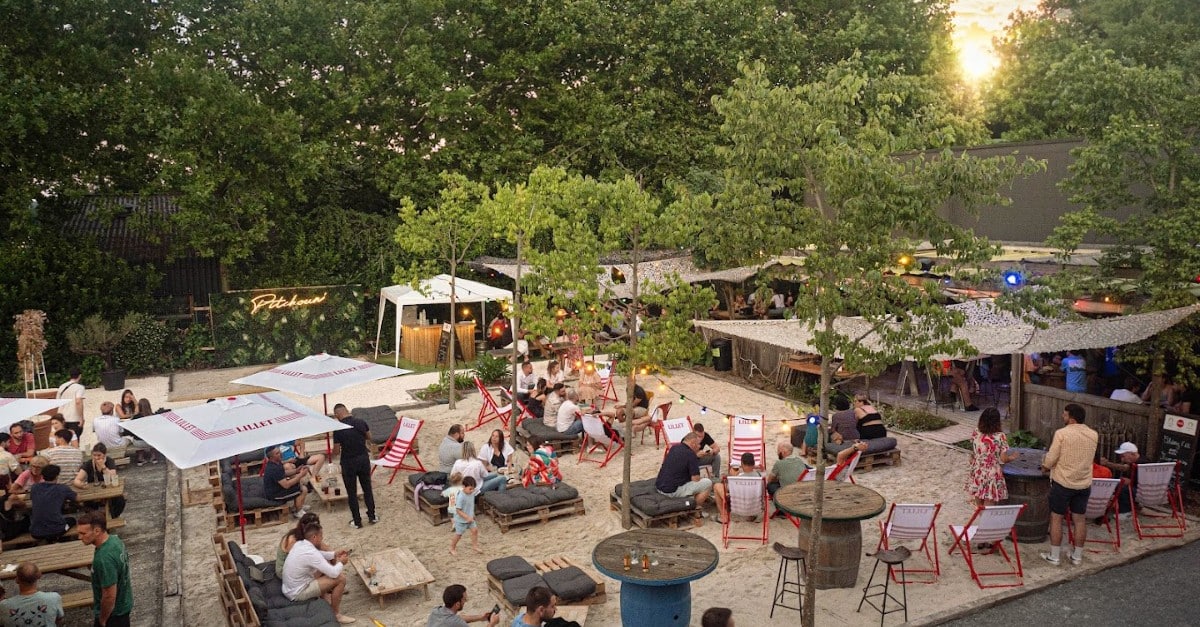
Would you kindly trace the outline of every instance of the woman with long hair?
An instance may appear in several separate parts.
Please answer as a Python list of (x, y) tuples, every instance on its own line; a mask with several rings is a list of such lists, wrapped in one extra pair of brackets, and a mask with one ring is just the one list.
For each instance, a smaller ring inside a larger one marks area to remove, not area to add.
[[(61, 430), (66, 428), (66, 424), (65, 419), (61, 413), (56, 413), (51, 416), (50, 420), (51, 428), (50, 433), (54, 434)], [(70, 446), (77, 448), (80, 446), (78, 437), (75, 436), (73, 430), (67, 429), (72, 432), (72, 437), (68, 444)]]
[(462, 444), (462, 455), (460, 459), (455, 461), (449, 473), (461, 473), (463, 477), (474, 477), (479, 493), (495, 490), (503, 491), (507, 486), (507, 479), (493, 472), (489, 473), (483, 462), (479, 459), (474, 444), (466, 440)]
[(1014, 451), (1010, 451), (1006, 436), (1002, 431), (1000, 414), (994, 406), (983, 410), (980, 416), (977, 429), (972, 437), (972, 452), (966, 485), (966, 489), (977, 507), (982, 506), (993, 505), (1009, 497), (1002, 469), (1003, 464), (1016, 459), (1019, 455)]
[[(296, 526), (285, 533), (278, 544), (277, 549), (275, 562), (276, 568), (275, 572), (277, 577), (282, 577), (283, 566), (289, 552), (296, 543), (304, 539), (304, 528), (311, 524), (320, 524), (319, 516), (315, 513), (311, 512), (306, 512), (297, 522)], [(321, 550), (328, 550), (326, 546), (322, 542), (322, 546), (316, 547)]]
[(131, 389), (125, 389), (122, 395), (119, 403), (115, 407), (117, 415), (121, 420), (125, 420), (133, 418), (137, 411), (137, 398)]
[(501, 469), (507, 467), (514, 450), (512, 446), (506, 442), (502, 429), (496, 429), (491, 434), (488, 441), (480, 448), (478, 457), (484, 464), (487, 470), (501, 473)]

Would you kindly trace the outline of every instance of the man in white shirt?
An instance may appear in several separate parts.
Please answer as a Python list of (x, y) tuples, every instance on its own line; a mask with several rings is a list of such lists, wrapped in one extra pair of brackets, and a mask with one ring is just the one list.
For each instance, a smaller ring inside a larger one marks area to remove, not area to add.
[(562, 402), (557, 411), (556, 430), (563, 434), (571, 436), (577, 436), (583, 432), (583, 424), (579, 416), (580, 411), (577, 404), (578, 398), (578, 391), (574, 389), (569, 389), (566, 394), (566, 399)]
[(123, 457), (131, 451), (151, 450), (148, 444), (128, 436), (122, 435), (121, 420), (113, 413), (115, 409), (113, 402), (106, 401), (101, 404), (101, 415), (93, 420), (93, 429), (99, 442), (104, 443), (113, 457), (118, 458)]
[(1141, 404), (1142, 400), (1140, 395), (1141, 387), (1139, 383), (1136, 379), (1130, 377), (1125, 380), (1124, 388), (1115, 390), (1110, 394), (1110, 399), (1122, 402), (1135, 403)]
[(518, 378), (516, 394), (521, 395), (522, 401), (529, 396), (532, 391), (536, 389), (538, 377), (533, 373), (533, 363), (526, 361), (521, 366), (521, 373)]
[(298, 541), (287, 554), (281, 576), (282, 592), (289, 600), (300, 602), (322, 597), (330, 603), (339, 624), (346, 624), (357, 622), (354, 618), (341, 615), (340, 602), (345, 591), (346, 579), (343, 569), (348, 560), (348, 552), (344, 550), (334, 552), (322, 551), (317, 548), (323, 541), (323, 529), (318, 523), (312, 523), (303, 529), (305, 540)]
[(67, 427), (75, 431), (77, 437), (82, 435), (84, 423), (84, 402), (86, 389), (81, 382), (81, 371), (77, 366), (70, 370), (70, 379), (58, 387), (56, 398), (67, 401), (60, 409)]

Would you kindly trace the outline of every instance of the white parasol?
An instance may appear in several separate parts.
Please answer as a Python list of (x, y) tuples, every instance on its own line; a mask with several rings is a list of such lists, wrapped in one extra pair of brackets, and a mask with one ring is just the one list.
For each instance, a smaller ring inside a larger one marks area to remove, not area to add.
[(7, 429), (11, 424), (39, 414), (51, 409), (57, 409), (64, 404), (64, 399), (0, 398), (0, 429)]

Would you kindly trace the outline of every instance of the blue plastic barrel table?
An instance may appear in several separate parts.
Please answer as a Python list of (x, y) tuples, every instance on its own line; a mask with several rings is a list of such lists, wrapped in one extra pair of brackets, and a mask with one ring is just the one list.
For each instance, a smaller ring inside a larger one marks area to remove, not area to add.
[[(635, 529), (603, 539), (593, 550), (593, 563), (601, 573), (621, 582), (621, 614), (623, 627), (687, 626), (690, 622), (691, 606), (690, 582), (712, 572), (718, 563), (718, 550), (711, 542), (690, 532), (670, 529)], [(650, 561), (649, 569), (643, 570), (642, 555)], [(630, 556), (631, 565), (625, 569), (625, 555)]]

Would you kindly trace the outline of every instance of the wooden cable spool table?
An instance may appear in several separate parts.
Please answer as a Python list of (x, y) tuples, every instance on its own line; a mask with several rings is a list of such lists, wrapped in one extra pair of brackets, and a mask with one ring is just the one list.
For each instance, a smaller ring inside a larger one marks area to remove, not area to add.
[(1007, 504), (1022, 504), (1026, 505), (1017, 519), (1016, 528), (1018, 541), (1022, 543), (1040, 543), (1048, 536), (1050, 513), (1048, 499), (1050, 484), (1049, 475), (1040, 469), (1045, 455), (1045, 450), (1012, 447), (1008, 450), (1019, 454), (1019, 458), (1001, 466), (1009, 494)]
[[(862, 538), (861, 521), (879, 515), (885, 508), (885, 499), (874, 490), (846, 482), (824, 481), (822, 524), (818, 552), (815, 557), (815, 573), (811, 583), (819, 589), (838, 588), (851, 588), (855, 586), (862, 553)], [(804, 519), (811, 520), (814, 510), (816, 481), (801, 481), (782, 488), (775, 493), (776, 504), (779, 509)], [(799, 548), (809, 552), (809, 558), (814, 559), (809, 547), (809, 532), (802, 527), (799, 532)]]
[[(686, 531), (666, 529), (635, 529), (606, 538), (596, 545), (592, 554), (593, 563), (602, 574), (622, 582), (621, 595), (622, 624), (628, 626), (689, 625), (691, 608), (690, 582), (712, 572), (718, 564), (719, 557), (717, 548), (705, 538)], [(648, 570), (643, 570), (641, 560), (643, 554), (649, 558), (650, 564)], [(631, 565), (627, 571), (624, 565), (626, 554), (631, 556)]]

